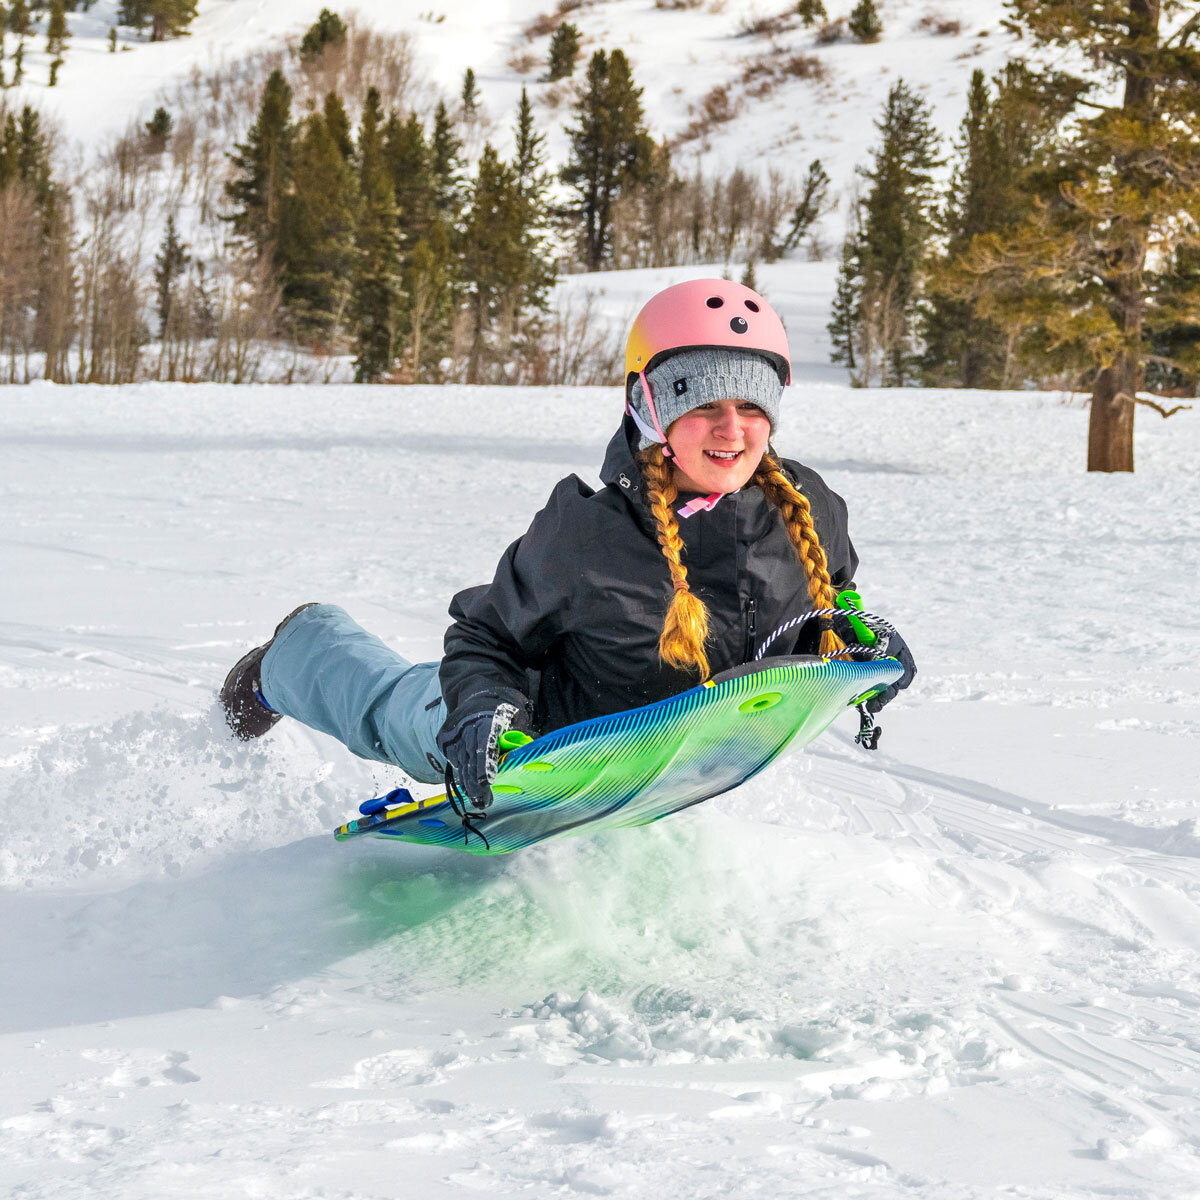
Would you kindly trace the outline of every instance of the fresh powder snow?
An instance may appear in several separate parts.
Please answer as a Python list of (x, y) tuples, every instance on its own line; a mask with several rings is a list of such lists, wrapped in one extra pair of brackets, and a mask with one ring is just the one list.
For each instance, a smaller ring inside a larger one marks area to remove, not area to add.
[(617, 389), (62, 387), (40, 384), (0, 391), (0, 712), (0, 874), (4, 979), (0, 991), (0, 1193), (40, 1198), (516, 1196), (1142, 1197), (1200, 1195), (1200, 790), (1196, 784), (1200, 671), (1200, 418), (1140, 416), (1136, 476), (1084, 475), (1085, 409), (1064, 395), (859, 390), (803, 379), (788, 392), (779, 448), (816, 466), (848, 500), (866, 601), (904, 629), (922, 668), (915, 687), (884, 713), (882, 749), (872, 757), (853, 746), (854, 716), (738, 791), (650, 827), (557, 842), (497, 860), (378, 842), (334, 843), (329, 830), (403, 778), (290, 721), (252, 745), (228, 737), (214, 698), (227, 667), (300, 601), (336, 601), (413, 660), (437, 656), (451, 593), (483, 579), (565, 472), (592, 480), (621, 406)]

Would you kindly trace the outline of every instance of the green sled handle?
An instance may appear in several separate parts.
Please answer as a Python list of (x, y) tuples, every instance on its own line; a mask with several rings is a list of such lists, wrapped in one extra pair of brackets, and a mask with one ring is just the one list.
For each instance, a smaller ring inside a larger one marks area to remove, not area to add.
[(502, 754), (506, 754), (527, 744), (534, 740), (530, 735), (518, 730), (509, 730), (500, 735), (498, 742), (498, 749)]
[[(841, 592), (836, 597), (835, 606), (851, 614), (862, 610), (862, 597), (857, 591), (848, 589)], [(878, 635), (871, 630), (866, 624), (854, 615), (849, 615), (848, 618), (860, 645), (873, 646), (878, 642)]]

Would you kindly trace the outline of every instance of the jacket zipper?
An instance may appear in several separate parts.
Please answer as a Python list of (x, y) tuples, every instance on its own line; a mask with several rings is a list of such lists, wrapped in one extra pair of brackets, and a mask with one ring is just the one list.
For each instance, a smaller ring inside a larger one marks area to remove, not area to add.
[(756, 634), (756, 616), (757, 606), (755, 598), (749, 598), (746, 604), (746, 636), (743, 662), (751, 661), (755, 646)]

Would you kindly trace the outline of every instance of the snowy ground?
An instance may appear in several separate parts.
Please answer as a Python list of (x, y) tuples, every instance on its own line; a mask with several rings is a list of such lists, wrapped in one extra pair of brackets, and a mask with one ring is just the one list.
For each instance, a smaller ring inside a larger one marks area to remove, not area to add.
[(1200, 414), (1139, 416), (1137, 476), (1094, 478), (1082, 473), (1086, 412), (1053, 396), (852, 391), (818, 380), (792, 390), (781, 447), (814, 463), (849, 500), (867, 600), (904, 627), (923, 668), (917, 688), (887, 716), (882, 750), (871, 760), (851, 744), (852, 720), (740, 791), (647, 829), (557, 843), (497, 861), (380, 843), (336, 845), (327, 831), (396, 777), (289, 723), (252, 747), (232, 743), (215, 715), (214, 690), (231, 662), (301, 600), (336, 600), (412, 658), (436, 655), (451, 592), (481, 578), (564, 472), (592, 477), (619, 405), (612, 391), (431, 389), (9, 388), (0, 393), (0, 1190), (23, 1200), (522, 1196), (1054, 1198), (1200, 1196), (1200, 616)]

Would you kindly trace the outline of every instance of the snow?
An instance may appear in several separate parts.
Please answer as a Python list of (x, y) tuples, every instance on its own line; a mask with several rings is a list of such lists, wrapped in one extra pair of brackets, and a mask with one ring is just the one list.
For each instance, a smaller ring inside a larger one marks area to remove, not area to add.
[[(228, 738), (214, 696), (228, 666), (302, 600), (337, 601), (412, 660), (437, 656), (452, 592), (482, 580), (564, 473), (593, 480), (621, 403), (612, 389), (32, 385), (0, 390), (0, 1190), (26, 1200), (217, 1198), (364, 1200), (397, 1196), (807, 1197), (940, 1200), (1200, 1197), (1200, 615), (1200, 412), (1138, 415), (1136, 476), (1085, 475), (1086, 408), (1062, 394), (850, 390), (829, 362), (825, 323), (835, 266), (788, 261), (759, 269), (762, 287), (787, 321), (796, 371), (779, 448), (814, 465), (848, 499), (865, 600), (904, 629), (922, 668), (915, 687), (884, 714), (881, 751), (869, 757), (853, 745), (853, 718), (738, 791), (648, 828), (553, 843), (501, 859), (329, 837), (361, 800), (405, 781), (290, 721), (249, 746)], [(827, 81), (789, 81), (698, 144), (708, 167), (777, 165), (797, 176), (819, 154), (843, 196), (871, 144), (882, 97), (899, 74), (930, 97), (943, 132), (957, 125), (969, 71), (1004, 61), (1000, 0), (888, 1), (880, 45), (813, 48), (811, 33), (786, 30), (774, 45), (820, 56)], [(106, 53), (115, 0), (75, 14), (60, 87), (45, 88), (44, 37), (27, 42), (25, 98), (53, 107), (69, 140), (118, 132), (189, 76), (307, 27), (324, 0), (203, 0), (190, 38)], [(627, 48), (655, 130), (677, 131), (698, 99), (774, 44), (735, 36), (743, 19), (777, 9), (746, 0), (668, 11), (647, 0), (606, 0), (571, 13), (593, 46)], [(508, 64), (546, 0), (438, 5), (359, 0), (357, 12), (375, 27), (411, 32), (429, 79), (451, 96), (469, 63), (502, 129), (524, 80)], [(595, 294), (598, 320), (616, 334), (653, 289), (721, 266), (568, 277), (559, 295)], [(915, 30), (931, 11), (965, 23), (955, 38)]]
[(882, 748), (871, 758), (852, 745), (853, 719), (736, 792), (656, 825), (490, 859), (373, 842), (336, 845), (329, 830), (401, 777), (289, 722), (250, 746), (228, 739), (213, 700), (226, 668), (301, 600), (335, 600), (413, 659), (437, 655), (451, 592), (481, 579), (566, 471), (592, 479), (620, 404), (612, 389), (29, 387), (0, 392), (0, 615), (0, 957), (0, 1193), (39, 1198), (500, 1196), (1065, 1197), (1200, 1195), (1200, 791), (1195, 787), (1200, 641), (1193, 591), (1200, 566), (1200, 417), (1139, 416), (1137, 475), (1105, 478), (1082, 473), (1087, 411), (1064, 395), (851, 391), (817, 374), (789, 393), (780, 448), (812, 463), (848, 498), (866, 600), (903, 627), (922, 666), (916, 687), (885, 714)]
[[(690, 171), (697, 159), (708, 172), (773, 167), (797, 183), (814, 156), (822, 158), (842, 208), (820, 226), (826, 244), (842, 238), (848, 193), (878, 136), (875, 124), (888, 90), (900, 76), (930, 102), (939, 131), (951, 138), (963, 115), (968, 79), (976, 67), (992, 75), (1011, 55), (1015, 42), (1001, 27), (1003, 0), (892, 0), (880, 7), (886, 27), (878, 44), (861, 45), (848, 38), (825, 47), (795, 20), (771, 36), (747, 36), (747, 22), (795, 8), (752, 0), (707, 0), (693, 8), (658, 7), (654, 0), (593, 0), (567, 14), (584, 35), (577, 83), (593, 50), (621, 48), (629, 57), (653, 134), (674, 138), (690, 123), (713, 87), (727, 86), (735, 117), (675, 153), (678, 170)], [(88, 11), (66, 14), (71, 35), (57, 87), (48, 88), (50, 56), (45, 53), (44, 18), (26, 44), (26, 83), (8, 93), (11, 102), (37, 104), (61, 125), (67, 142), (95, 146), (149, 117), (159, 102), (178, 107), (178, 87), (193, 77), (303, 34), (327, 0), (200, 0), (198, 15), (186, 37), (153, 44), (122, 28), (119, 53), (109, 53), (108, 38), (119, 0), (97, 0)], [(375, 29), (411, 37), (419, 76), (452, 102), (458, 97), (465, 67), (474, 68), (482, 98), (486, 134), (507, 152), (511, 147), (510, 131), (522, 86), (528, 88), (556, 164), (566, 160), (570, 103), (551, 101), (561, 86), (543, 82), (550, 37), (527, 38), (529, 24), (556, 6), (548, 0), (460, 0), (440, 5), (427, 0), (358, 0), (335, 10)], [(762, 97), (749, 96), (741, 74), (752, 62), (783, 62), (798, 53), (814, 57), (825, 71), (822, 80), (784, 79)], [(927, 16), (960, 22), (960, 33), (939, 36), (920, 23)], [(847, 17), (857, 0), (827, 0), (830, 17)], [(522, 74), (511, 63), (521, 55), (532, 55), (537, 65)]]

